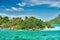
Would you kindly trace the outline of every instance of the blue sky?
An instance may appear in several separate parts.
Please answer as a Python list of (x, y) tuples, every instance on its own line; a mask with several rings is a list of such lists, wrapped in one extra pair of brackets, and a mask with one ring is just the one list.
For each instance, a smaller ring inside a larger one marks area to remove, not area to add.
[(47, 21), (52, 19), (56, 17), (56, 16), (60, 14), (60, 0), (0, 0), (0, 15), (5, 16), (7, 16), (11, 18), (14, 17), (23, 17), (24, 18), (26, 16), (33, 16), (39, 19), (42, 19), (43, 21)]

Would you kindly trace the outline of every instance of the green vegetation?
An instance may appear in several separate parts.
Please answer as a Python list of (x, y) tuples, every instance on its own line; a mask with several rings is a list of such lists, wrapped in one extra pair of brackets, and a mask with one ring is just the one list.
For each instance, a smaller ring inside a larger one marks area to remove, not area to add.
[(48, 23), (55, 24), (60, 24), (60, 15), (57, 16), (57, 17), (49, 21), (51, 22)]
[(33, 16), (29, 17), (26, 16), (24, 20), (20, 17), (10, 19), (6, 16), (2, 17), (1, 15), (0, 18), (0, 28), (8, 28), (21, 29), (44, 29), (46, 25), (48, 28), (52, 28), (50, 24), (48, 22), (44, 22), (40, 19), (38, 19), (34, 17)]

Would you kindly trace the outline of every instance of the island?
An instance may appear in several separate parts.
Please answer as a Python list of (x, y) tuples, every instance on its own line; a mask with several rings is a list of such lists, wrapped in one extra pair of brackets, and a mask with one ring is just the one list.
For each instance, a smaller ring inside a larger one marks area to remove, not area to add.
[(20, 17), (18, 17), (14, 18), (14, 17), (10, 19), (9, 18), (8, 16), (3, 16), (5, 17), (0, 16), (0, 28), (3, 29), (7, 29), (18, 30), (22, 29), (23, 30), (39, 30), (37, 29), (41, 30), (49, 28), (54, 28), (54, 27), (50, 25), (55, 23), (60, 24), (60, 15), (57, 16), (57, 17), (49, 21), (44, 21), (40, 19), (33, 17), (34, 16), (29, 17), (25, 16), (25, 19), (23, 19)]

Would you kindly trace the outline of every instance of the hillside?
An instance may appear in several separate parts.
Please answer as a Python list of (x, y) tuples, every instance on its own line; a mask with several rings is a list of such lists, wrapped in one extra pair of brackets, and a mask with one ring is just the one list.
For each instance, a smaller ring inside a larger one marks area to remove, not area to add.
[(51, 22), (49, 23), (60, 24), (60, 15), (57, 16), (57, 17), (49, 21)]

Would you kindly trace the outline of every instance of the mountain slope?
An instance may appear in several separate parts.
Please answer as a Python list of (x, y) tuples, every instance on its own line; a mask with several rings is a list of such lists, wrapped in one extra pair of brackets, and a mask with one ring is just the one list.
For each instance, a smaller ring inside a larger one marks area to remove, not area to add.
[(60, 24), (60, 15), (58, 15), (58, 16), (50, 21), (50, 23), (59, 24)]

